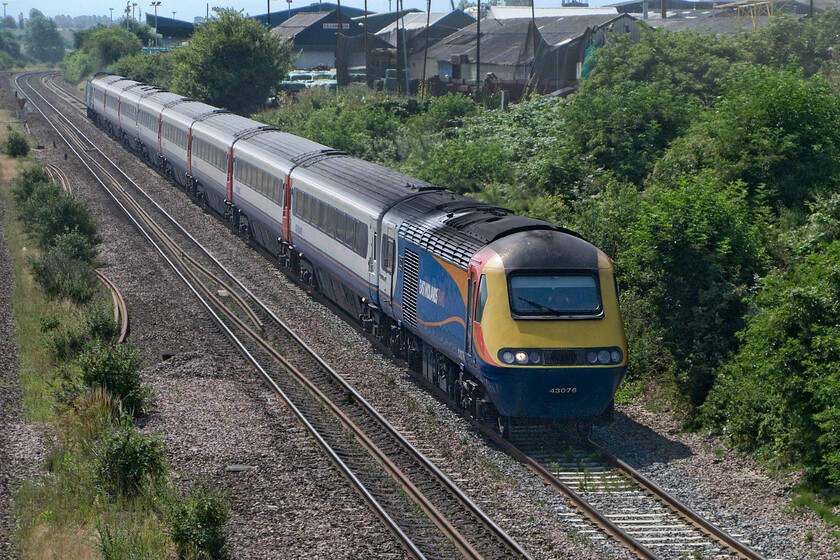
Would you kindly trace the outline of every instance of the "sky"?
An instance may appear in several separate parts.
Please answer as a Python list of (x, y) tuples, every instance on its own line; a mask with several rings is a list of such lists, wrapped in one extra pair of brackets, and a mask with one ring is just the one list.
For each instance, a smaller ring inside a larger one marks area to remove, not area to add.
[[(109, 8), (114, 8), (114, 19), (121, 17), (126, 7), (125, 0), (74, 0), (70, 1), (42, 0), (34, 0), (20, 1), (8, 0), (4, 6), (7, 15), (16, 16), (22, 12), (26, 18), (32, 8), (37, 8), (48, 17), (60, 15), (76, 16), (85, 15), (99, 15), (111, 17)], [(158, 9), (158, 16), (172, 17), (172, 12), (176, 11), (175, 18), (192, 22), (195, 17), (204, 17), (208, 9), (208, 3), (194, 0), (161, 0), (161, 5)], [(210, 11), (214, 7), (235, 8), (251, 15), (266, 14), (267, 0), (217, 0), (209, 3)], [(137, 4), (135, 16), (142, 21), (141, 14), (153, 14), (154, 8), (150, 5), (152, 0), (131, 0)], [(389, 6), (388, 0), (367, 0), (369, 12), (388, 12)], [(449, 12), (451, 8), (449, 0), (432, 0), (432, 12)], [(284, 10), (290, 7), (286, 0), (269, 0), (272, 13)], [(426, 0), (403, 0), (405, 8), (426, 9)], [(358, 8), (364, 8), (364, 0), (342, 0), (342, 5)], [(560, 6), (561, 0), (536, 0), (535, 6)], [(310, 5), (318, 0), (293, 0), (291, 4), (292, 8)], [(611, 2), (612, 0), (590, 0), (590, 6), (600, 6)], [(392, 8), (396, 10), (396, 0), (393, 0)], [(459, 0), (455, 0), (456, 6)]]

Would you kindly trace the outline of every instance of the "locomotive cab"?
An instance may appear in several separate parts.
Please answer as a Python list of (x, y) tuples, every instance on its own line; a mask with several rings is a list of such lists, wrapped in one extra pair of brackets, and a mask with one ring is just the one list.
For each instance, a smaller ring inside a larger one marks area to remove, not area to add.
[(475, 255), (469, 264), (475, 297), (472, 331), (473, 364), (500, 415), (517, 417), (594, 419), (610, 411), (613, 395), (627, 368), (627, 346), (620, 315), (611, 259), (588, 242), (561, 231), (540, 230), (517, 233), (494, 242)]

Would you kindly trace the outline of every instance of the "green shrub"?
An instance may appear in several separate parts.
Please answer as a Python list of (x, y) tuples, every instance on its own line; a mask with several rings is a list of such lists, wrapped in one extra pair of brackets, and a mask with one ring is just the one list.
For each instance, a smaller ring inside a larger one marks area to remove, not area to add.
[(82, 351), (85, 346), (91, 343), (109, 343), (114, 342), (119, 334), (119, 325), (114, 321), (112, 312), (97, 308), (86, 312), (80, 325), (74, 325), (59, 329), (57, 324), (49, 331), (55, 331), (49, 343), (52, 356), (55, 361), (62, 362), (72, 358)]
[(113, 495), (136, 496), (146, 485), (157, 485), (162, 481), (167, 472), (163, 447), (158, 437), (137, 432), (128, 416), (123, 414), (119, 426), (105, 434), (96, 454), (96, 463), (95, 467), (97, 483), (101, 489)]
[(840, 411), (837, 397), (840, 385), (840, 242), (837, 237), (838, 197), (817, 206), (808, 223), (789, 239), (792, 262), (787, 268), (774, 271), (761, 281), (762, 290), (751, 299), (752, 311), (746, 316), (747, 326), (740, 334), (742, 345), (738, 352), (721, 370), (714, 388), (703, 408), (707, 424), (727, 437), (738, 448), (755, 452), (757, 456), (784, 466), (791, 465), (801, 466), (812, 482), (840, 487)]
[[(49, 198), (44, 205), (32, 210), (35, 218), (31, 232), (39, 244), (43, 248), (51, 247), (54, 241), (60, 234), (77, 233), (85, 238), (89, 246), (95, 246), (100, 240), (98, 234), (96, 221), (87, 209), (85, 202), (81, 199), (67, 194), (56, 187), (58, 194), (53, 198)], [(35, 200), (34, 195), (29, 202)], [(38, 187), (34, 193), (38, 194)]]
[(766, 265), (764, 242), (767, 229), (760, 210), (751, 210), (744, 187), (740, 182), (725, 185), (713, 180), (679, 176), (668, 186), (652, 186), (645, 192), (638, 209), (638, 219), (628, 237), (627, 248), (617, 258), (620, 282), (645, 300), (638, 308), (652, 321), (650, 331), (658, 334), (646, 350), (654, 355), (664, 355), (654, 347), (660, 345), (674, 358), (680, 391), (694, 407), (702, 404), (713, 383), (715, 369), (738, 347), (735, 335), (743, 325), (742, 317), (747, 309), (742, 298), (753, 285), (756, 274), (761, 273)]
[(17, 130), (11, 130), (8, 135), (6, 142), (3, 148), (3, 152), (11, 157), (16, 158), (24, 157), (28, 155), (30, 148), (28, 141), (23, 133)]
[(93, 263), (96, 255), (95, 245), (91, 244), (91, 239), (75, 230), (74, 232), (58, 234), (52, 241), (48, 252), (52, 255), (64, 258), (78, 260), (89, 263)]
[(184, 500), (173, 503), (166, 516), (166, 522), (179, 557), (183, 559), (195, 559), (200, 558), (215, 559), (222, 558), (226, 551), (226, 542), (224, 527), (228, 517), (227, 507), (222, 496), (203, 487), (199, 487)]
[(139, 354), (136, 350), (125, 344), (113, 346), (100, 342), (87, 347), (79, 357), (78, 361), (81, 372), (81, 380), (84, 385), (91, 388), (103, 386), (122, 401), (123, 408), (133, 413), (142, 412), (150, 392), (142, 386), (140, 375), (140, 359)]
[(58, 299), (65, 298), (79, 305), (89, 302), (96, 293), (97, 280), (93, 266), (88, 262), (47, 254), (32, 262), (33, 275), (45, 294), (50, 299)]
[(113, 526), (106, 524), (100, 524), (97, 528), (99, 535), (99, 539), (98, 548), (102, 554), (103, 560), (155, 560), (159, 558), (158, 551), (154, 551), (142, 546), (138, 541), (137, 537), (128, 530), (124, 529), (118, 524)]
[(34, 164), (25, 167), (14, 180), (12, 192), (16, 201), (20, 204), (26, 201), (31, 196), (36, 185), (43, 183), (52, 183), (44, 165), (38, 164)]
[(33, 183), (28, 195), (21, 203), (19, 207), (19, 215), (23, 224), (24, 230), (29, 234), (34, 234), (39, 225), (39, 223), (46, 208), (55, 204), (57, 200), (62, 194), (61, 188), (49, 181)]

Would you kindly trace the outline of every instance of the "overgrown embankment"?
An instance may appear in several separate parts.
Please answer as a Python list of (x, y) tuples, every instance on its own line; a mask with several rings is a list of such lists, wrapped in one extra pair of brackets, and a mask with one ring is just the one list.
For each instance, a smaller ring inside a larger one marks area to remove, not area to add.
[(223, 528), (228, 514), (223, 497), (202, 487), (184, 498), (170, 480), (163, 445), (157, 436), (140, 432), (134, 424), (148, 406), (152, 393), (140, 380), (140, 354), (127, 344), (115, 345), (118, 330), (110, 306), (110, 296), (96, 278), (98, 229), (83, 200), (66, 193), (51, 181), (42, 165), (27, 165), (1, 192), (8, 212), (6, 234), (14, 264), (14, 295), (11, 303), (16, 317), (24, 416), (30, 421), (42, 423), (51, 441), (41, 476), (24, 484), (15, 495), (14, 512), (19, 527), (12, 539), (21, 556), (35, 558), (55, 557), (123, 559), (162, 558), (175, 554), (183, 558), (220, 558), (227, 547)]
[(675, 405), (688, 425), (725, 434), (731, 444), (781, 468), (802, 468), (809, 483), (835, 497), (840, 487), (840, 418), (836, 404), (840, 378), (840, 279), (837, 267), (840, 176), (840, 66), (834, 54), (840, 46), (840, 13), (833, 10), (812, 19), (776, 18), (756, 32), (735, 37), (688, 31), (676, 33), (644, 27), (638, 44), (618, 37), (599, 50), (592, 73), (569, 99), (535, 97), (503, 111), (452, 96), (422, 101), (384, 97), (359, 87), (332, 95), (314, 89), (280, 100), (280, 108), (257, 116), (269, 124), (501, 206), (576, 229), (615, 259), (631, 354), (631, 368), (619, 399), (641, 395)]

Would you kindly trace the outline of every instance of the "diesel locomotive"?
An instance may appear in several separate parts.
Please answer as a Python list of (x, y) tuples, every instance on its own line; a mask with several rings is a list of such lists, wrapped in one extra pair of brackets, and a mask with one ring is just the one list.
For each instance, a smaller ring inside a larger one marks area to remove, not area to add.
[(236, 231), (274, 255), (279, 265), (334, 302), (474, 417), (509, 428), (512, 418), (518, 422), (574, 421), (603, 424), (611, 418), (615, 392), (628, 366), (628, 352), (619, 307), (612, 260), (573, 231), (465, 197), (445, 189), (197, 101), (118, 76), (100, 73), (88, 80), (86, 98), (89, 118), (220, 216)]

